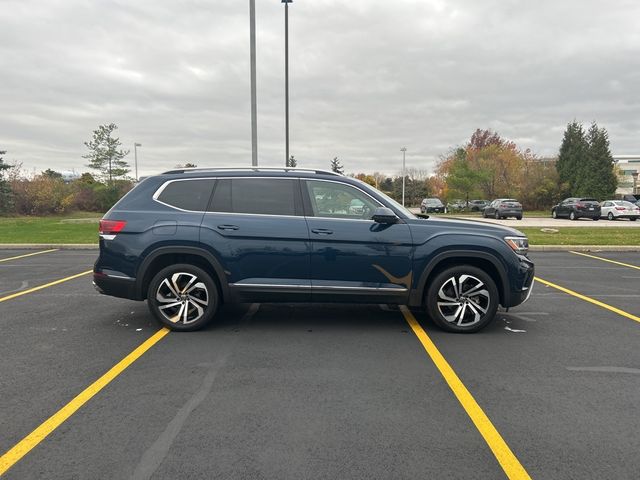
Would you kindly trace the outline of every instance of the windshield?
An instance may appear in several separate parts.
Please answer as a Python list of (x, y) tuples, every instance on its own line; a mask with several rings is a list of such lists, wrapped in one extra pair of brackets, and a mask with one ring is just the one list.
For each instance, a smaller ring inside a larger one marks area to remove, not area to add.
[(441, 201), (438, 199), (426, 199), (425, 202), (426, 204), (433, 205), (439, 205), (437, 206), (443, 205)]

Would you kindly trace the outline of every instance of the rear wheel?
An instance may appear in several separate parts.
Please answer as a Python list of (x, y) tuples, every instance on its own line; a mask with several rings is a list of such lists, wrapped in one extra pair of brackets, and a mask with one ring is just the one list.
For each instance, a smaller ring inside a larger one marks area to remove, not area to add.
[(569, 217), (570, 220), (577, 220), (577, 217), (575, 212), (573, 211), (571, 211)]
[(498, 211), (496, 211), (495, 214), (495, 219), (499, 219), (497, 220), (501, 219), (501, 217)]
[(523, 217), (521, 216), (517, 216), (516, 219), (518, 220), (522, 220)]
[(149, 285), (147, 299), (149, 309), (156, 319), (172, 330), (183, 331), (192, 331), (202, 328), (212, 320), (218, 308), (219, 298), (217, 287), (210, 275), (202, 269), (193, 265), (185, 264), (175, 264), (167, 267), (159, 271), (153, 278)]
[(615, 218), (613, 214), (611, 213), (613, 212), (609, 212), (607, 216), (607, 218), (610, 222), (611, 221), (615, 220)]
[(629, 219), (632, 221), (636, 221), (637, 219), (637, 217), (633, 217)]
[(496, 285), (492, 278), (481, 269), (468, 265), (462, 265), (448, 268), (437, 275), (431, 282), (426, 294), (426, 306), (430, 317), (439, 327), (450, 332), (465, 333), (471, 333), (476, 332), (485, 327), (493, 320), (498, 306), (499, 298)]

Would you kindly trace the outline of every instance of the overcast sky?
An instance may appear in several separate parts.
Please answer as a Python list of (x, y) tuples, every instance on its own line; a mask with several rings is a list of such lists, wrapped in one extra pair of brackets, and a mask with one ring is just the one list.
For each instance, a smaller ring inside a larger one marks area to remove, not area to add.
[[(566, 123), (574, 119), (588, 123), (594, 120), (609, 130), (613, 154), (640, 154), (640, 2), (635, 1), (383, 0), (295, 0), (289, 7), (291, 152), (302, 167), (328, 168), (330, 159), (338, 155), (348, 172), (375, 171), (398, 174), (401, 163), (401, 146), (407, 145), (407, 166), (431, 170), (439, 156), (452, 147), (464, 143), (476, 128), (489, 128), (542, 156), (556, 155)], [(139, 174), (153, 174), (187, 161), (203, 166), (250, 165), (249, 0), (110, 1), (48, 0), (0, 0), (0, 150), (7, 150), (5, 161), (21, 161), (26, 169), (86, 170), (83, 144), (98, 125), (113, 122), (133, 164), (133, 142), (139, 142)], [(257, 0), (258, 145), (260, 166), (284, 165), (284, 10), (280, 0)]]

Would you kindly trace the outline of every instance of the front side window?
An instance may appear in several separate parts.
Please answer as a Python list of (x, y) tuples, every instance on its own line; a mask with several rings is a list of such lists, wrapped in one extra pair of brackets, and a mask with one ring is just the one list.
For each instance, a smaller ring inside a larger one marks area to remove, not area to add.
[(291, 179), (265, 178), (236, 178), (232, 179), (219, 179), (209, 210), (215, 212), (273, 215), (295, 215), (295, 180)]
[(166, 204), (180, 209), (192, 211), (205, 211), (214, 185), (214, 179), (199, 179), (195, 180), (185, 180), (173, 181), (167, 184), (156, 198), (159, 201)]
[(353, 219), (370, 219), (374, 211), (377, 207), (381, 206), (370, 197), (363, 192), (349, 185), (331, 182), (308, 180), (306, 184), (309, 195), (314, 216), (319, 217)]

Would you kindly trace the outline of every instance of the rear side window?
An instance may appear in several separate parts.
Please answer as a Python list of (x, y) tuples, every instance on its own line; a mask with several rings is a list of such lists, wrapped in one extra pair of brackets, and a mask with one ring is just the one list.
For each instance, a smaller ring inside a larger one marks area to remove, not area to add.
[(169, 182), (156, 198), (158, 201), (180, 209), (194, 211), (205, 211), (213, 189), (214, 179), (199, 179), (195, 180), (185, 180)]
[(262, 178), (244, 178), (240, 179), (220, 179), (216, 188), (209, 210), (213, 212), (221, 212), (274, 215), (295, 215), (295, 193), (296, 181), (292, 179)]

